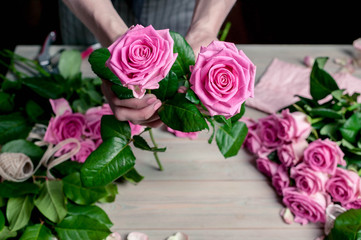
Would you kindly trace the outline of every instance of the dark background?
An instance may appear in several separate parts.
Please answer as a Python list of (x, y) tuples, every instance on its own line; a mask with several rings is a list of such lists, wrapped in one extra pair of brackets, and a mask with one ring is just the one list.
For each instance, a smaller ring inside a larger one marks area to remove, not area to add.
[[(352, 44), (353, 40), (361, 37), (361, 9), (357, 1), (321, 1), (317, 0), (311, 1), (306, 0), (302, 1), (238, 0), (225, 22), (231, 22), (231, 28), (226, 40), (238, 44)], [(0, 2), (0, 27), (1, 31), (0, 44), (0, 49), (6, 48), (12, 50), (18, 45), (24, 44), (31, 45), (33, 44), (38, 45), (42, 44), (45, 38), (50, 31), (54, 30), (59, 33), (55, 44), (62, 44), (59, 30), (58, 7), (58, 0), (6, 0)], [(1, 66), (0, 73), (4, 74), (6, 69)]]

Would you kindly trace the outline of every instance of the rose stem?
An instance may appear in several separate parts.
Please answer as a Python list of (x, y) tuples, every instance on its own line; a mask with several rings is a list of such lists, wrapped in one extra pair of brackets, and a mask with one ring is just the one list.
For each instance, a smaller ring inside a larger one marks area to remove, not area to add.
[[(163, 171), (163, 167), (159, 159), (157, 152), (153, 152), (153, 154), (158, 165), (160, 171)], [(158, 148), (158, 146), (156, 142), (155, 141), (153, 134), (152, 129), (150, 129), (149, 132), (150, 137), (153, 144), (155, 148)]]

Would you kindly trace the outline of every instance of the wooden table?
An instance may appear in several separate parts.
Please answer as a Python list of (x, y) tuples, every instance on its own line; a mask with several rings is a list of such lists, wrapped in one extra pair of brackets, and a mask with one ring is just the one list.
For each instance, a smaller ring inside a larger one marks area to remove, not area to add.
[[(130, 183), (119, 184), (119, 193), (114, 203), (101, 205), (109, 215), (114, 224), (112, 230), (120, 233), (124, 236), (131, 231), (145, 232), (152, 240), (161, 240), (178, 231), (184, 232), (193, 240), (208, 240), (212, 239), (227, 240), (255, 239), (280, 240), (310, 240), (322, 235), (322, 224), (309, 224), (303, 227), (296, 223), (288, 225), (283, 222), (279, 215), (282, 205), (280, 200), (271, 186), (269, 180), (260, 173), (255, 166), (254, 157), (241, 150), (237, 156), (229, 159), (223, 159), (214, 141), (211, 145), (206, 142), (211, 133), (202, 132), (196, 140), (177, 138), (171, 134), (160, 130), (155, 130), (155, 137), (160, 147), (167, 146), (167, 151), (159, 155), (165, 170), (161, 172), (157, 170), (155, 161), (151, 153), (135, 149), (136, 160), (136, 169), (146, 178), (136, 186)], [(353, 51), (352, 45), (239, 45), (257, 67), (257, 80), (261, 75), (274, 57), (292, 63), (301, 64), (304, 56), (329, 56), (331, 60), (336, 57), (345, 57)], [(19, 54), (29, 57), (34, 56), (39, 48), (35, 46), (20, 46), (15, 49)], [(254, 109), (248, 108), (245, 115), (256, 119), (266, 115)], [(85, 75), (93, 76), (89, 64), (85, 61), (82, 67)], [(330, 60), (326, 66), (326, 71), (335, 71), (338, 67)], [(359, 69), (354, 75), (361, 76)]]

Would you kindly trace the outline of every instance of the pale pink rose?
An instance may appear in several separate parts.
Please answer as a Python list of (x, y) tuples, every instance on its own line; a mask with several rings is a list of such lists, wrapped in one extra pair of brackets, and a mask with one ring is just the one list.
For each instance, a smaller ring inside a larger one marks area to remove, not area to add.
[(258, 135), (257, 131), (256, 131), (249, 129), (245, 140), (243, 144), (243, 145), (250, 153), (254, 154), (258, 154), (262, 146), (262, 142), (259, 136)]
[(276, 191), (278, 195), (282, 196), (283, 189), (289, 187), (290, 181), (287, 171), (287, 169), (285, 166), (281, 165), (279, 165), (275, 174), (273, 174), (272, 179), (272, 184)]
[(158, 82), (165, 78), (171, 68), (178, 55), (173, 53), (173, 48), (174, 42), (169, 33), (169, 29), (159, 30), (155, 30), (151, 25), (144, 27), (140, 25), (132, 27), (111, 45), (108, 49), (111, 55), (105, 65), (119, 78), (121, 83), (126, 87), (132, 90), (134, 97), (139, 98), (143, 97), (147, 89), (155, 89), (159, 88)]
[(185, 234), (181, 232), (178, 232), (174, 234), (166, 239), (167, 240), (189, 240), (189, 237)]
[[(80, 142), (80, 150), (74, 155), (71, 158), (72, 161), (76, 161), (80, 163), (84, 163), (88, 156), (96, 149), (96, 145), (95, 144), (92, 140), (88, 139), (85, 140)], [(72, 143), (69, 143), (64, 146), (58, 151), (53, 155), (57, 157), (60, 156), (61, 156), (69, 152), (75, 148), (76, 148), (76, 144)]]
[(281, 112), (281, 116), (279, 116), (279, 124), (280, 124), (279, 128), (278, 137), (283, 140), (286, 141), (298, 141), (303, 140), (307, 138), (311, 132), (312, 127), (310, 123), (307, 119), (307, 115), (301, 112), (295, 112), (291, 113), (290, 114), (289, 109), (286, 109)]
[(353, 47), (358, 50), (361, 51), (361, 38), (359, 38), (353, 41)]
[(137, 232), (132, 232), (128, 234), (127, 239), (128, 240), (147, 240), (149, 239), (148, 236), (143, 233)]
[(182, 138), (188, 138), (192, 140), (196, 139), (198, 136), (199, 132), (183, 132), (169, 128), (170, 127), (167, 127), (167, 131), (174, 134), (176, 136)]
[(85, 114), (86, 123), (87, 125), (85, 133), (86, 136), (94, 140), (101, 138), (101, 120), (102, 116), (107, 115), (113, 115), (113, 113), (109, 105), (110, 104), (103, 104), (102, 106), (94, 107), (88, 109)]
[(291, 178), (295, 180), (296, 187), (300, 190), (310, 195), (314, 194), (318, 192), (324, 192), (325, 190), (325, 185), (328, 179), (328, 174), (324, 173), (310, 169), (308, 165), (304, 163), (301, 163), (294, 167), (291, 167), (290, 172), (290, 174)]
[(221, 41), (214, 41), (206, 47), (201, 47), (195, 66), (192, 69), (192, 73), (190, 79), (191, 88), (196, 94), (212, 116), (217, 115), (223, 115), (228, 118), (240, 112), (241, 105), (248, 98), (254, 96), (254, 83), (256, 70), (255, 66), (243, 52), (242, 50), (238, 50), (235, 44)]
[(143, 130), (144, 132), (145, 127), (141, 125), (137, 125), (132, 123), (129, 121), (128, 121), (130, 126), (131, 132), (131, 136), (137, 135), (141, 133)]
[(284, 208), (280, 211), (280, 215), (285, 223), (290, 224), (292, 224), (294, 220), (294, 216), (290, 210), (289, 208)]
[(355, 200), (356, 200), (360, 193), (360, 178), (356, 172), (337, 167), (334, 175), (327, 181), (326, 186), (326, 191), (331, 195), (334, 202), (339, 202), (342, 204)]
[(279, 128), (279, 118), (274, 114), (272, 114), (260, 119), (259, 120), (258, 124), (259, 128), (259, 135), (264, 146), (270, 149), (275, 149), (282, 144), (283, 144), (283, 140), (279, 138), (278, 133), (280, 129)]
[(121, 240), (122, 239), (120, 234), (118, 232), (114, 232), (110, 234), (110, 236), (109, 234), (105, 240)]
[(49, 99), (50, 103), (52, 107), (52, 109), (56, 116), (59, 116), (65, 113), (66, 112), (72, 113), (72, 110), (67, 100), (63, 98), (59, 98), (61, 99)]
[(286, 166), (286, 167), (290, 167), (295, 165), (299, 163), (302, 159), (304, 151), (307, 147), (309, 143), (305, 140), (300, 140), (302, 141), (287, 143), (283, 144), (277, 148), (277, 153), (278, 157), (282, 164)]
[(318, 222), (325, 223), (325, 212), (327, 207), (330, 203), (330, 199), (329, 195), (319, 192), (309, 196), (306, 192), (301, 191), (294, 187), (290, 187), (283, 190), (283, 202), (291, 211), (295, 216), (294, 221), (303, 225), (309, 222)]
[(304, 162), (306, 163), (314, 170), (328, 173), (332, 175), (335, 173), (338, 164), (344, 166), (347, 164), (343, 158), (344, 154), (338, 145), (334, 142), (327, 139), (322, 140), (318, 139), (309, 144), (309, 145), (304, 152)]
[(360, 197), (352, 201), (344, 203), (342, 206), (348, 210), (351, 209), (360, 209), (361, 207), (361, 196), (358, 196)]
[(305, 56), (303, 61), (306, 66), (312, 68), (315, 60), (313, 57), (309, 56)]
[(257, 169), (268, 177), (272, 177), (277, 171), (279, 165), (276, 163), (272, 161), (267, 158), (258, 158), (257, 160), (256, 158), (256, 163)]

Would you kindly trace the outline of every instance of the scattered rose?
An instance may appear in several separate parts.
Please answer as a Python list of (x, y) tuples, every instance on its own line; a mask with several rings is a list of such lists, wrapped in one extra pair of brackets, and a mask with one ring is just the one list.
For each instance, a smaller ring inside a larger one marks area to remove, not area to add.
[(278, 117), (274, 114), (273, 114), (266, 117), (259, 119), (259, 125), (260, 137), (262, 142), (264, 146), (269, 148), (271, 149), (275, 149), (283, 143), (283, 140), (279, 138), (278, 134), (279, 132), (279, 121)]
[(308, 144), (306, 140), (304, 140), (297, 142), (293, 142), (286, 144), (284, 144), (279, 147), (278, 146), (277, 153), (278, 157), (282, 164), (286, 166), (286, 167), (290, 167), (295, 165), (299, 163), (302, 159), (304, 150), (307, 148)]
[(169, 128), (170, 127), (167, 127), (167, 131), (174, 134), (176, 136), (182, 138), (188, 138), (192, 140), (196, 139), (198, 136), (199, 132), (183, 132)]
[(274, 187), (277, 193), (277, 194), (282, 196), (283, 192), (283, 189), (289, 187), (290, 181), (287, 171), (287, 169), (285, 166), (281, 165), (279, 165), (276, 172), (272, 177), (272, 184)]
[(276, 163), (271, 161), (267, 158), (257, 158), (256, 162), (257, 168), (260, 172), (264, 173), (266, 176), (271, 177), (276, 173), (279, 165)]
[(144, 131), (145, 127), (141, 125), (134, 124), (129, 121), (128, 121), (130, 126), (131, 132), (131, 136), (138, 135), (143, 131)]
[(338, 145), (334, 142), (327, 139), (322, 140), (318, 139), (309, 144), (304, 153), (304, 162), (306, 163), (314, 170), (328, 173), (332, 175), (335, 173), (338, 164), (344, 166), (347, 164), (343, 158), (344, 154)]
[(286, 141), (297, 141), (304, 140), (308, 137), (311, 132), (312, 127), (311, 126), (311, 125), (307, 119), (307, 115), (301, 112), (296, 112), (290, 113), (289, 109), (286, 109), (281, 112), (281, 116), (279, 116), (279, 128), (278, 137), (283, 140)]
[(144, 27), (140, 25), (132, 27), (111, 45), (108, 49), (111, 55), (109, 59), (107, 60), (106, 65), (119, 79), (124, 86), (132, 90), (134, 97), (139, 98), (143, 97), (147, 89), (155, 89), (159, 88), (158, 82), (165, 78), (176, 59), (178, 55), (173, 53), (173, 48), (174, 42), (169, 33), (169, 29), (160, 30), (156, 30), (151, 26)]
[(360, 209), (361, 207), (361, 196), (358, 196), (360, 197), (352, 201), (344, 203), (342, 206), (348, 210), (351, 209)]
[(246, 99), (253, 96), (256, 67), (245, 54), (232, 43), (218, 41), (214, 41), (206, 47), (201, 47), (195, 66), (192, 69), (192, 73), (190, 79), (191, 88), (196, 94), (204, 105), (208, 110), (211, 116), (218, 115), (224, 115), (227, 119), (240, 112), (241, 106)]
[(91, 138), (96, 140), (101, 138), (101, 129), (100, 131), (101, 125), (101, 119), (103, 115), (113, 115), (113, 113), (108, 103), (98, 107), (89, 108), (86, 112), (85, 117), (87, 124), (86, 131), (86, 135), (90, 137)]
[(285, 223), (290, 224), (292, 224), (294, 220), (294, 215), (292, 213), (289, 208), (283, 208), (280, 213), (280, 215)]

